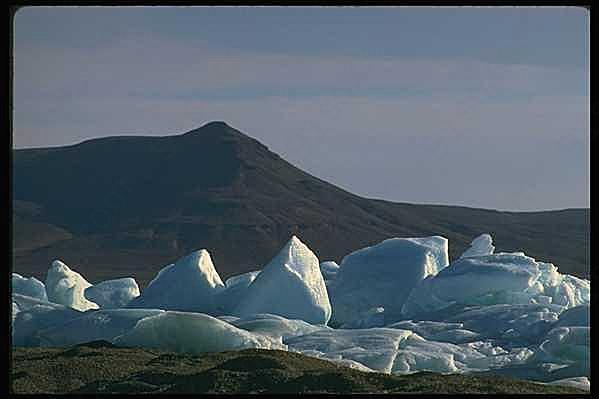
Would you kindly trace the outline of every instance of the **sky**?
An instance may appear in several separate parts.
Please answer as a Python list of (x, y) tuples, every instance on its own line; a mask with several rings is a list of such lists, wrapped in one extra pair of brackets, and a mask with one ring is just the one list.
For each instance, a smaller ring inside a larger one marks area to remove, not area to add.
[(169, 135), (185, 133), (210, 121), (221, 120), (262, 142), (293, 164), (318, 177), (362, 196), (401, 202), (457, 205), (513, 211), (590, 207), (589, 13), (581, 7), (512, 8), (436, 7), (24, 7), (15, 14), (13, 30), (13, 149), (74, 144), (90, 138), (118, 135)]

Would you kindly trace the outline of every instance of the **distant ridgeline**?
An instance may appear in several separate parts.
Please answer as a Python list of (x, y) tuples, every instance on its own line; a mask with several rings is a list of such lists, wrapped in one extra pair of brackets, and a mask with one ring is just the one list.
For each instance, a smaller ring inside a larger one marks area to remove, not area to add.
[(349, 253), (339, 265), (334, 261), (321, 262), (311, 249), (294, 235), (263, 268), (221, 280), (208, 250), (197, 250), (162, 268), (145, 289), (140, 290), (134, 278), (121, 278), (92, 284), (60, 260), (54, 261), (46, 274), (45, 282), (15, 274), (12, 278), (12, 346), (45, 347), (63, 347), (101, 340), (113, 346), (146, 348), (195, 355), (252, 348), (285, 350), (324, 359), (362, 371), (402, 375), (422, 371), (445, 373), (487, 373), (590, 389), (590, 281), (562, 273), (554, 264), (538, 261), (522, 252), (496, 252), (490, 235), (483, 234), (456, 260), (449, 262), (449, 242), (445, 237), (393, 238)]
[(388, 238), (441, 235), (451, 240), (449, 255), (454, 260), (474, 237), (488, 231), (494, 236), (499, 251), (518, 247), (538, 260), (554, 262), (563, 272), (585, 278), (589, 277), (589, 208), (541, 212), (507, 212), (451, 206), (417, 205), (362, 198), (308, 174), (288, 163), (262, 144), (222, 122), (213, 122), (184, 134), (161, 137), (122, 136), (96, 139), (65, 147), (13, 150), (13, 271), (43, 278), (47, 265), (56, 258), (75, 266), (93, 282), (131, 275), (144, 287), (161, 266), (171, 263), (198, 248), (208, 248), (223, 277), (261, 268), (292, 234), (300, 235), (320, 259), (339, 261), (354, 249), (374, 244)]

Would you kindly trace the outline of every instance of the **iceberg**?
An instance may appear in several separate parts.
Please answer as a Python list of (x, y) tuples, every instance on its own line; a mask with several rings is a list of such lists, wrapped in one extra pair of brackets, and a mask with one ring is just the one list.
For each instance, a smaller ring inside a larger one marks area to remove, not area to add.
[(111, 341), (118, 336), (122, 335), (134, 328), (138, 321), (146, 317), (152, 316), (163, 313), (163, 310), (153, 309), (110, 309), (87, 312), (79, 317), (69, 320), (62, 324), (41, 329), (37, 334), (41, 346), (60, 347), (65, 347), (98, 340)]
[(350, 330), (340, 329), (328, 329), (290, 338), (285, 341), (291, 351), (299, 352), (306, 355), (333, 360), (351, 360), (378, 372), (398, 374), (406, 374), (422, 371), (430, 371), (444, 373), (465, 372), (523, 363), (531, 356), (532, 351), (519, 349), (508, 352), (487, 342), (478, 341), (471, 343), (458, 345), (450, 343), (427, 340), (412, 331), (386, 327), (384, 328), (354, 329)]
[(430, 339), (434, 341), (442, 342), (446, 342), (456, 344), (468, 343), (477, 341), (481, 338), (480, 334), (466, 329), (453, 329), (451, 330), (447, 330), (431, 336)]
[(216, 294), (215, 301), (217, 304), (218, 312), (224, 314), (230, 314), (239, 303), (246, 293), (248, 288), (261, 271), (252, 271), (239, 275), (233, 276), (225, 281), (225, 288)]
[(560, 314), (558, 319), (554, 327), (590, 327), (590, 304), (584, 304), (566, 310)]
[(17, 294), (23, 295), (39, 299), (44, 301), (48, 300), (45, 285), (40, 281), (34, 277), (26, 278), (16, 273), (12, 273), (12, 293)]
[(581, 375), (589, 376), (590, 354), (590, 327), (558, 327), (549, 331), (535, 354), (535, 359), (539, 361), (562, 364), (578, 364), (584, 366), (585, 372)]
[(284, 344), (290, 338), (307, 334), (329, 328), (323, 325), (313, 325), (301, 320), (294, 320), (271, 314), (257, 314), (229, 321), (230, 324), (247, 331), (253, 332), (272, 337), (276, 340), (281, 340)]
[(45, 305), (57, 308), (66, 308), (62, 305), (37, 298), (19, 294), (14, 292), (12, 295), (12, 301), (18, 307), (19, 311), (27, 310), (37, 305)]
[(17, 315), (20, 311), (20, 309), (17, 303), (13, 301), (11, 301), (12, 303), (11, 309), (12, 323), (14, 323), (14, 321)]
[(588, 388), (590, 372), (590, 281), (560, 273), (554, 264), (537, 261), (521, 252), (495, 253), (490, 234), (483, 234), (475, 239), (459, 259), (448, 265), (447, 240), (439, 236), (420, 238), (394, 238), (348, 254), (339, 265), (332, 261), (320, 263), (314, 253), (294, 235), (264, 269), (231, 277), (223, 284), (206, 250), (196, 251), (162, 269), (141, 294), (134, 278), (125, 278), (106, 281), (93, 285), (59, 261), (54, 261), (44, 282), (12, 273), (12, 337), (14, 346), (68, 346), (103, 339), (119, 346), (137, 346), (197, 355), (202, 353), (255, 348), (288, 350), (328, 360), (362, 371), (404, 374), (425, 371), (444, 373), (482, 372)]
[(47, 295), (49, 301), (73, 308), (82, 311), (99, 308), (97, 304), (85, 298), (84, 293), (86, 288), (93, 286), (78, 273), (72, 270), (60, 260), (55, 260), (48, 271), (45, 283)]
[(325, 282), (330, 280), (334, 280), (339, 270), (339, 265), (334, 261), (326, 261), (320, 263), (320, 269), (324, 279), (325, 279)]
[(501, 253), (497, 254), (460, 258), (434, 276), (422, 281), (406, 301), (401, 312), (404, 318), (409, 318), (419, 314), (438, 310), (455, 303), (474, 305), (490, 305), (504, 303), (530, 302), (531, 295), (525, 293), (536, 281), (540, 274), (539, 267), (535, 260), (521, 253)]
[(498, 340), (503, 344), (513, 346), (534, 344), (539, 341), (557, 320), (562, 308), (554, 305), (522, 304), (511, 305), (507, 304), (499, 304), (488, 306), (478, 306), (467, 308), (462, 312), (448, 317), (445, 321), (451, 323), (462, 323), (465, 329), (478, 333), (481, 337)]
[(193, 312), (199, 312), (212, 314), (217, 312), (216, 294), (225, 288), (220, 277), (215, 269), (208, 251), (203, 249), (194, 252), (179, 260), (174, 264), (164, 267), (140, 295), (129, 302), (127, 308), (152, 308)]
[(19, 312), (14, 317), (12, 328), (12, 342), (14, 346), (40, 346), (41, 344), (38, 332), (48, 327), (63, 325), (69, 321), (76, 318), (81, 317), (84, 313), (73, 308), (58, 304), (40, 300), (35, 298), (23, 296), (18, 294), (13, 294), (12, 298), (14, 303), (18, 306)]
[(570, 378), (566, 378), (549, 382), (547, 383), (553, 385), (558, 385), (574, 387), (580, 389), (590, 391), (590, 380), (586, 377), (572, 377)]
[(500, 253), (500, 254), (463, 258), (451, 264), (432, 279), (434, 283), (436, 297), (449, 302), (477, 299), (486, 294), (506, 291), (517, 292), (523, 291), (532, 285), (539, 273), (537, 264), (533, 258), (518, 254)]
[(482, 234), (471, 242), (470, 246), (460, 257), (460, 259), (468, 257), (479, 256), (490, 255), (494, 253), (495, 248), (492, 244), (492, 239), (491, 235), (487, 234)]
[(332, 321), (338, 325), (351, 322), (357, 313), (362, 313), (370, 309), (380, 307), (384, 308), (385, 322), (389, 323), (402, 319), (400, 312), (403, 305), (413, 288), (428, 276), (435, 275), (448, 265), (448, 242), (446, 238), (438, 236), (421, 238), (391, 238), (371, 247), (367, 247), (351, 253), (343, 259), (333, 286), (331, 286), (331, 300), (333, 308)]
[(412, 292), (403, 307), (402, 314), (405, 319), (431, 313), (455, 304), (472, 305), (521, 304), (557, 305), (561, 310), (590, 303), (590, 282), (573, 276), (560, 274), (556, 266), (550, 263), (538, 262), (521, 252), (514, 252), (461, 258), (454, 262), (435, 276), (427, 277)]
[(573, 276), (560, 274), (557, 267), (550, 263), (538, 262), (540, 274), (535, 285), (528, 291), (533, 295), (546, 297), (549, 302), (568, 308), (590, 303), (590, 281)]
[(339, 359), (351, 360), (378, 372), (390, 373), (399, 349), (404, 341), (414, 333), (405, 330), (382, 328), (373, 328), (369, 329), (354, 329), (350, 330), (340, 329), (328, 329), (290, 338), (286, 341), (289, 349), (309, 356), (322, 357), (328, 359)]
[(561, 283), (557, 287), (552, 295), (553, 303), (564, 306), (568, 308), (590, 303), (590, 281), (582, 279), (569, 275), (563, 275)]
[(394, 374), (407, 374), (419, 371), (429, 371), (443, 373), (455, 373), (461, 370), (456, 364), (455, 353), (451, 352), (461, 352), (458, 347), (453, 348), (448, 344), (444, 344), (429, 342), (415, 333), (408, 336), (394, 360), (392, 368), (390, 371)]
[(269, 313), (279, 315), (289, 319), (300, 319), (312, 324), (327, 324), (331, 314), (331, 307), (326, 287), (319, 266), (318, 260), (311, 250), (294, 235), (273, 260), (262, 270), (248, 287), (239, 304), (234, 308), (233, 315), (244, 316), (262, 313)]
[(85, 289), (84, 294), (87, 299), (97, 304), (102, 308), (121, 308), (127, 305), (131, 300), (140, 295), (139, 287), (133, 278), (121, 278), (101, 282)]
[(430, 340), (458, 344), (477, 341), (481, 339), (480, 334), (464, 328), (463, 323), (452, 323), (433, 321), (417, 321), (407, 320), (405, 321), (397, 322), (387, 326), (387, 328), (395, 328), (412, 331), (425, 339)]
[(534, 354), (528, 362), (532, 364), (549, 365), (554, 365), (553, 369), (547, 370), (543, 376), (543, 380), (556, 380), (575, 377), (590, 377), (590, 327), (555, 327), (546, 334), (542, 341), (534, 350)]
[(118, 346), (153, 348), (168, 351), (198, 355), (208, 352), (216, 352), (247, 349), (248, 348), (277, 349), (285, 350), (286, 346), (264, 335), (249, 332), (238, 328), (226, 322), (205, 314), (173, 311), (168, 311), (139, 320), (133, 329), (115, 338), (112, 342)]
[(495, 345), (490, 341), (478, 341), (461, 344), (455, 344), (447, 342), (439, 342), (425, 339), (419, 335), (414, 333), (408, 337), (401, 347), (393, 365), (392, 374), (407, 374), (420, 371), (429, 371), (443, 373), (460, 373), (486, 370), (523, 364), (532, 356), (533, 352), (527, 348), (517, 348), (507, 351), (501, 347)]
[(354, 318), (352, 320), (341, 325), (339, 328), (344, 329), (363, 329), (370, 328), (381, 327), (385, 326), (385, 318), (384, 311), (385, 311), (383, 307), (377, 307), (366, 310), (368, 311), (360, 313)]
[(222, 315), (220, 316), (216, 316), (218, 319), (226, 322), (231, 324), (235, 321), (240, 319), (239, 317), (228, 315)]

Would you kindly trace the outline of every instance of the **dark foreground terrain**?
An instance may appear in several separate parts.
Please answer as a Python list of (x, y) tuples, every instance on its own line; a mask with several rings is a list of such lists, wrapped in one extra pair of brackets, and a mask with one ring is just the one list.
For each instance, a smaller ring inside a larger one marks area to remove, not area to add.
[(464, 393), (509, 393), (518, 394), (533, 393), (544, 394), (589, 393), (575, 388), (546, 385), (525, 381), (492, 376), (443, 375), (432, 373), (419, 373), (407, 376), (396, 376), (377, 373), (364, 373), (329, 362), (290, 352), (251, 349), (242, 351), (215, 353), (197, 357), (136, 348), (117, 348), (106, 342), (100, 341), (68, 348), (13, 348), (11, 378), (14, 393), (246, 393), (443, 393), (451, 394)]

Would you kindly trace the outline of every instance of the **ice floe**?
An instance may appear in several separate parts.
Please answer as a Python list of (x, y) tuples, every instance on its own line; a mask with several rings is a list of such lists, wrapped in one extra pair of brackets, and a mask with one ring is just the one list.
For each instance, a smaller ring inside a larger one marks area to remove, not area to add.
[(64, 263), (59, 260), (55, 260), (47, 273), (45, 284), (46, 291), (48, 300), (52, 302), (64, 305), (82, 311), (99, 308), (97, 304), (85, 298), (84, 291), (92, 285), (78, 273), (72, 270)]
[(173, 310), (193, 312), (212, 313), (216, 312), (217, 306), (215, 298), (217, 293), (224, 289), (225, 287), (212, 262), (210, 255), (207, 250), (203, 249), (192, 253), (174, 263), (163, 268), (140, 295), (129, 302), (128, 307), (135, 308), (156, 308), (166, 310)]
[(363, 248), (348, 255), (343, 259), (331, 290), (331, 299), (333, 310), (332, 321), (338, 325), (349, 323), (371, 308), (384, 307), (385, 323), (401, 320), (400, 312), (405, 301), (409, 296), (413, 288), (428, 276), (433, 276), (448, 265), (448, 240), (439, 236), (421, 238), (391, 238), (371, 247)]
[(132, 278), (109, 280), (93, 285), (58, 260), (52, 263), (45, 282), (12, 273), (12, 343), (17, 346), (67, 346), (100, 339), (122, 346), (137, 346), (192, 354), (249, 348), (281, 349), (321, 358), (363, 371), (406, 374), (422, 371), (445, 373), (489, 373), (590, 389), (590, 281), (561, 273), (554, 264), (537, 261), (521, 252), (495, 253), (491, 237), (485, 233), (473, 240), (471, 247), (453, 262), (449, 264), (447, 239), (439, 236), (419, 238), (393, 238), (348, 254), (339, 265), (332, 261), (319, 263), (315, 254), (294, 236), (263, 269), (233, 276), (222, 283), (207, 250), (196, 251), (161, 270), (142, 293)]
[(326, 287), (319, 266), (319, 261), (312, 251), (294, 235), (275, 258), (271, 260), (250, 284), (233, 312), (234, 315), (246, 315), (262, 313), (270, 313), (294, 319), (299, 319), (314, 324), (326, 324), (331, 316), (331, 307)]
[(85, 289), (84, 294), (87, 299), (97, 304), (102, 308), (120, 308), (124, 307), (133, 299), (140, 295), (139, 287), (134, 279), (129, 277), (104, 281), (89, 287)]

